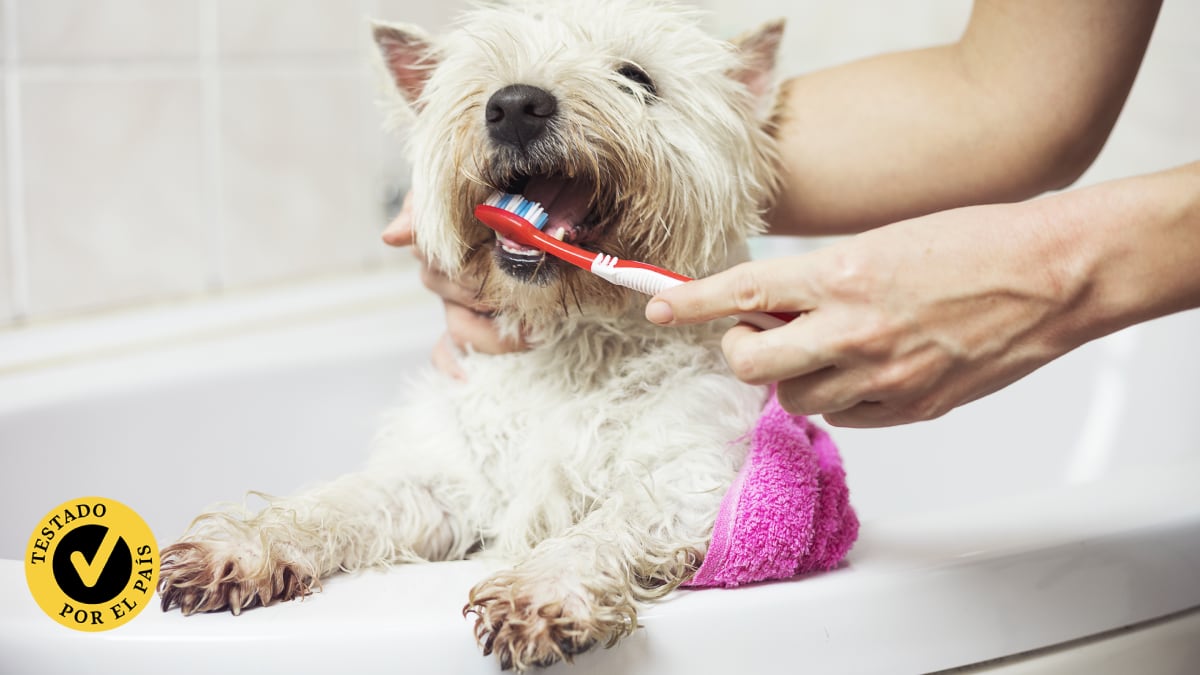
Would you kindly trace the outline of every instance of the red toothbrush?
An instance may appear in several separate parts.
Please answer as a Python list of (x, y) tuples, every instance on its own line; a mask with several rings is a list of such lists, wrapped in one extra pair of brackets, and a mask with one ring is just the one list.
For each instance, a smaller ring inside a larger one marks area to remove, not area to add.
[[(540, 228), (548, 222), (548, 217), (540, 204), (526, 199), (520, 195), (496, 193), (475, 209), (474, 214), (480, 221), (503, 236), (523, 245), (534, 247), (596, 275), (610, 282), (652, 296), (664, 290), (693, 280), (688, 277), (643, 262), (624, 260), (604, 253), (588, 251), (546, 234)], [(738, 319), (762, 329), (776, 328), (796, 318), (797, 314), (776, 312), (753, 312), (736, 315)]]

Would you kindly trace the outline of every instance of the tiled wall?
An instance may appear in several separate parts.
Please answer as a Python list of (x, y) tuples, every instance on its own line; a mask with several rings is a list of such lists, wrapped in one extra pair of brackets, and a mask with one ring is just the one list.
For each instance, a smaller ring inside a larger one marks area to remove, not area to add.
[(0, 0), (0, 319), (0, 326), (24, 319), (42, 319), (355, 270), (409, 258), (386, 250), (377, 236), (406, 179), (396, 140), (383, 136), (375, 104), (375, 74), (370, 65), (367, 16), (402, 18), (436, 27), (445, 24), (453, 10), (442, 4), (379, 0)]
[[(355, 270), (409, 259), (382, 246), (377, 238), (389, 204), (406, 180), (396, 159), (398, 142), (379, 133), (365, 17), (376, 15), (440, 28), (463, 4), (393, 0), (0, 0), (0, 304), (0, 328), (23, 319), (43, 319)], [(887, 50), (953, 40), (966, 20), (971, 3), (922, 0), (898, 7), (890, 0), (705, 0), (714, 30), (730, 36), (777, 15), (790, 20), (780, 71), (796, 73)], [(1193, 27), (1200, 24), (1200, 2), (1167, 0), (1147, 61), (1116, 132), (1084, 182), (1175, 165), (1200, 156), (1200, 59)]]

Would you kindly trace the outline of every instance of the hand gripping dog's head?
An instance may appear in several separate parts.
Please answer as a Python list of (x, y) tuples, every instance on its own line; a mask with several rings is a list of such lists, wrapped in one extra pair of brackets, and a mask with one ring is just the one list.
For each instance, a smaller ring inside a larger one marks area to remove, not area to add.
[(436, 40), (412, 25), (376, 23), (374, 33), (394, 90), (393, 120), (412, 123), (410, 141), (417, 245), (434, 264), (452, 274), (466, 273), (484, 281), (482, 297), (527, 326), (561, 319), (574, 308), (593, 314), (619, 315), (630, 307), (631, 294), (534, 250), (504, 245), (471, 212), (496, 190), (518, 193), (542, 203), (552, 218), (546, 231), (584, 248), (651, 263), (692, 276), (705, 276), (737, 260), (747, 236), (763, 229), (763, 215), (775, 187), (774, 145), (769, 133), (771, 76), (783, 23), (771, 23), (730, 43), (710, 37), (699, 28), (697, 14), (667, 3), (534, 0), (507, 5), (488, 5), (466, 13), (452, 32)]

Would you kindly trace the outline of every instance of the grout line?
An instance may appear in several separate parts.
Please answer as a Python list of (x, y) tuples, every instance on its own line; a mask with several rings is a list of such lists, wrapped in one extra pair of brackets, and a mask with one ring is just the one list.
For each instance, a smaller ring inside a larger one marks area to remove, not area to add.
[(216, 0), (202, 0), (199, 25), (201, 52), (200, 62), (202, 89), (202, 148), (201, 164), (205, 220), (205, 226), (209, 228), (206, 287), (211, 291), (220, 291), (228, 285), (228, 262), (226, 258), (227, 238), (221, 168), (221, 75), (219, 57), (219, 11)]
[(17, 63), (18, 50), (17, 29), (17, 0), (3, 0), (5, 19), (3, 41), (3, 58), (5, 98), (5, 123), (3, 131), (5, 138), (5, 157), (7, 164), (5, 192), (7, 196), (8, 249), (12, 319), (21, 320), (29, 316), (28, 239), (24, 196), (24, 154), (21, 131), (21, 78)]

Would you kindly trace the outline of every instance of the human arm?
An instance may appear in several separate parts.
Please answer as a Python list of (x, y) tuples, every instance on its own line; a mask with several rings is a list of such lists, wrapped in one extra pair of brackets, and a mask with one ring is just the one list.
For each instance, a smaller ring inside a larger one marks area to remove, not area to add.
[(1200, 305), (1200, 162), (1151, 175), (1120, 180), (1022, 203), (967, 207), (916, 218), (861, 234), (803, 256), (747, 263), (722, 273), (663, 292), (647, 307), (647, 317), (659, 323), (690, 323), (746, 311), (802, 311), (806, 314), (784, 327), (760, 332), (741, 324), (727, 333), (722, 347), (736, 376), (753, 383), (778, 382), (783, 407), (797, 414), (824, 414), (831, 424), (842, 426), (886, 426), (933, 418), (1001, 388), (1084, 343), (1136, 323)]
[(1090, 164), (1106, 140), (1134, 80), (1159, 9), (1158, 0), (977, 0), (963, 35), (954, 44), (883, 55), (803, 75), (786, 82), (781, 93), (778, 123), (784, 186), (770, 218), (772, 234), (820, 234), (851, 233), (932, 212), (973, 204), (1015, 201), (1071, 184)]

